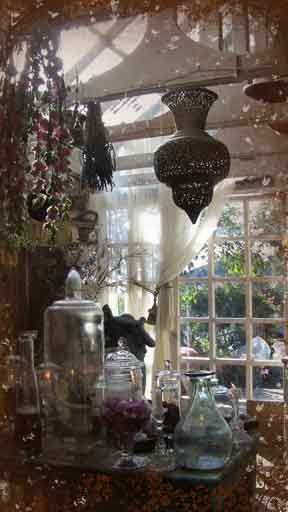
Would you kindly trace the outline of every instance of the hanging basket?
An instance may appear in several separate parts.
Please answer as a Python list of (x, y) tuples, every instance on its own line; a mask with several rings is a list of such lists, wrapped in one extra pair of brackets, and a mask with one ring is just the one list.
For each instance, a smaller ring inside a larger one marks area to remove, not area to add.
[(32, 219), (42, 223), (44, 223), (46, 219), (47, 214), (47, 210), (51, 204), (51, 200), (45, 194), (41, 194), (42, 198), (41, 197), (41, 201), (38, 201), (38, 198), (36, 194), (32, 193), (29, 193), (27, 199), (27, 207), (29, 215)]

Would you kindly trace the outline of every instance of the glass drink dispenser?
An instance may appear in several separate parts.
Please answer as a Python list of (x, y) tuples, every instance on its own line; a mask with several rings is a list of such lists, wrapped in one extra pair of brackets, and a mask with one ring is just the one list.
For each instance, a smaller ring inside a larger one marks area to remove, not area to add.
[(73, 269), (69, 272), (66, 282), (66, 299), (55, 302), (46, 310), (44, 320), (44, 361), (39, 370), (39, 379), (43, 424), (43, 435), (42, 444), (44, 453), (54, 454), (59, 457), (60, 452), (89, 453), (97, 441), (97, 436), (93, 430), (93, 420), (94, 412), (99, 410), (99, 400), (103, 390), (104, 374), (103, 376), (104, 357), (103, 314), (99, 304), (81, 298), (81, 280), (77, 271)]

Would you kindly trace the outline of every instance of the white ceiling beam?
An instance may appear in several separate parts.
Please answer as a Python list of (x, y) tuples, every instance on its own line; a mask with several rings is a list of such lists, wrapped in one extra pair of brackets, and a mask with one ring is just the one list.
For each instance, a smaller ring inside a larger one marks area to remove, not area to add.
[[(288, 172), (288, 151), (280, 153), (279, 152), (255, 153), (235, 153), (230, 155), (231, 159), (231, 167), (229, 175), (231, 177), (261, 176), (274, 175), (284, 172)], [(136, 155), (117, 157), (117, 171), (131, 170), (136, 169), (141, 169), (153, 167), (153, 163), (154, 155), (147, 153)]]

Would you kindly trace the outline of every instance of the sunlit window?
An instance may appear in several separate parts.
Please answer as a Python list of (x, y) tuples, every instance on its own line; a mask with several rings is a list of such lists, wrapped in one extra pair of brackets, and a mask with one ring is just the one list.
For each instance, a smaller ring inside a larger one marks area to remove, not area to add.
[(283, 398), (283, 388), (281, 360), (285, 352), (285, 309), (283, 235), (284, 231), (284, 203), (274, 195), (233, 197), (226, 205), (215, 233), (202, 250), (185, 270), (180, 279), (180, 317), (181, 363), (182, 368), (209, 368), (216, 370), (220, 383), (229, 387), (232, 383), (241, 388), (243, 395), (249, 399), (279, 400)]

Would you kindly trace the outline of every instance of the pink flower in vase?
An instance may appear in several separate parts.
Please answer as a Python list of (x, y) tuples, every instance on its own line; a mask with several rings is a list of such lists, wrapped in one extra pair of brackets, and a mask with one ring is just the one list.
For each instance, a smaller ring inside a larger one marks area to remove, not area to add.
[(116, 434), (119, 433), (121, 434), (127, 432), (136, 433), (143, 428), (150, 419), (151, 411), (149, 404), (143, 400), (133, 400), (109, 399), (104, 402), (103, 413), (103, 418), (107, 425), (108, 429)]

